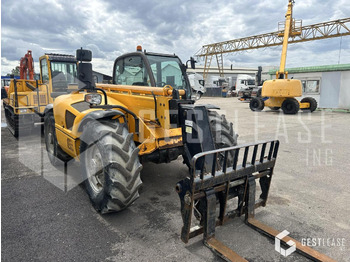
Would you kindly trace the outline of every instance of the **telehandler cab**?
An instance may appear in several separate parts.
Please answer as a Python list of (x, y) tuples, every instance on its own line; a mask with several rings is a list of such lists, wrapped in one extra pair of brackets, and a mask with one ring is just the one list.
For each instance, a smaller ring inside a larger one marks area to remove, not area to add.
[[(210, 105), (195, 105), (191, 99), (191, 90), (186, 73), (186, 68), (177, 56), (144, 52), (139, 47), (137, 52), (122, 55), (115, 60), (113, 72), (113, 84), (94, 85), (92, 76), (91, 50), (77, 49), (79, 87), (77, 91), (57, 97), (53, 103), (45, 108), (45, 140), (49, 158), (52, 164), (56, 165), (74, 158), (80, 162), (86, 190), (94, 207), (102, 213), (120, 211), (131, 205), (139, 196), (138, 191), (141, 185), (140, 173), (144, 162), (151, 161), (156, 163), (169, 162), (182, 155), (190, 170), (189, 176), (178, 182), (175, 188), (180, 198), (183, 223), (181, 238), (186, 244), (190, 238), (204, 232), (204, 243), (226, 260), (233, 261), (246, 261), (215, 238), (215, 227), (235, 216), (245, 215), (247, 224), (274, 237), (279, 233), (253, 219), (255, 208), (266, 205), (271, 180), (280, 142), (275, 140), (252, 144), (237, 146), (237, 137), (230, 123), (216, 112), (217, 107)], [(312, 249), (303, 246), (299, 243), (296, 248), (310, 256), (321, 255)], [(233, 198), (238, 199), (238, 207), (234, 210), (229, 212), (227, 202)], [(261, 191), (259, 200), (255, 201), (256, 189), (255, 179), (259, 179)], [(218, 216), (216, 206), (217, 202), (220, 206)], [(197, 226), (190, 227), (196, 221)], [(195, 66), (192, 59), (190, 65)]]

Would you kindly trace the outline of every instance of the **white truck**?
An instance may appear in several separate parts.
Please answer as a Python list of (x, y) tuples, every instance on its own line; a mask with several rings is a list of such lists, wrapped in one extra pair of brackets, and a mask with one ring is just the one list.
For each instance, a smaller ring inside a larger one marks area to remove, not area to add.
[(251, 98), (251, 97), (258, 96), (258, 93), (259, 87), (257, 86), (255, 77), (249, 75), (243, 74), (238, 74), (237, 76), (236, 85), (236, 89), (238, 92), (238, 94), (239, 100), (244, 101)]
[(202, 75), (195, 73), (191, 74), (189, 74), (188, 77), (192, 90), (193, 94), (192, 94), (194, 99), (197, 100), (199, 100), (204, 93), (206, 92), (205, 83), (205, 82)]
[(256, 85), (255, 81), (255, 77), (249, 75), (243, 74), (239, 74), (237, 75), (236, 84), (236, 89), (237, 91), (244, 90), (249, 90), (250, 88), (254, 88)]

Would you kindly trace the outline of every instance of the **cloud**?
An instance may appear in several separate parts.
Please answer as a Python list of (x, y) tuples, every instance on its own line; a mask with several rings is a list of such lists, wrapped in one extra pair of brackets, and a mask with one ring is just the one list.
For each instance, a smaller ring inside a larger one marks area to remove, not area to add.
[[(285, 0), (236, 1), (222, 0), (213, 1), (205, 0), (188, 1), (182, 0), (169, 0), (165, 1), (149, 0), (93, 0), (82, 2), (63, 0), (34, 0), (30, 2), (23, 0), (2, 0), (2, 34), (1, 38), (2, 66), (2, 74), (8, 73), (10, 65), (17, 65), (19, 60), (29, 49), (33, 51), (35, 61), (46, 52), (74, 54), (76, 49), (82, 47), (92, 49), (94, 58), (93, 63), (94, 70), (111, 75), (113, 63), (117, 56), (127, 52), (135, 51), (137, 45), (141, 45), (149, 51), (161, 53), (176, 53), (184, 61), (197, 52), (202, 45), (276, 31), (278, 22), (284, 20), (287, 4)], [(339, 54), (340, 38), (290, 45), (288, 52), (287, 66), (297, 66), (337, 63)], [(294, 17), (302, 19), (304, 25), (344, 18), (350, 13), (350, 8), (344, 0), (335, 1), (297, 0), (294, 7)], [(233, 64), (237, 66), (279, 65), (281, 46), (224, 55), (225, 64)], [(349, 36), (342, 38), (341, 62), (349, 63), (350, 50), (349, 43)]]
[(106, 53), (100, 50), (100, 49), (97, 45), (93, 44), (87, 44), (85, 47), (90, 50), (92, 51), (94, 59), (95, 58), (106, 58)]

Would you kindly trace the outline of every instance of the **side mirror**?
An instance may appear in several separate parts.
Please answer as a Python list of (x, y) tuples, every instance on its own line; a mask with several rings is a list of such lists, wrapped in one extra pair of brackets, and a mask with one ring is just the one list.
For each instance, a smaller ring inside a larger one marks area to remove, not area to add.
[(197, 61), (195, 61), (193, 57), (189, 57), (191, 58), (186, 62), (186, 66), (185, 66), (187, 70), (188, 66), (188, 62), (190, 61), (191, 67), (191, 69), (195, 69), (195, 63), (197, 63)]
[(198, 61), (195, 61), (193, 57), (190, 57), (191, 67), (193, 69), (195, 69), (195, 63)]
[[(83, 88), (88, 89), (94, 89), (95, 85), (94, 81), (93, 80), (92, 69), (92, 65), (93, 64), (89, 63), (92, 59), (92, 51), (81, 48), (76, 50), (76, 60), (80, 62), (78, 65), (78, 80), (79, 80), (78, 84), (78, 88), (81, 89)], [(83, 63), (83, 62), (87, 62), (88, 63)]]
[(77, 49), (76, 52), (76, 57), (77, 61), (81, 61), (82, 63), (82, 61), (89, 62), (92, 60), (92, 52), (93, 51), (84, 49), (80, 48), (82, 49)]

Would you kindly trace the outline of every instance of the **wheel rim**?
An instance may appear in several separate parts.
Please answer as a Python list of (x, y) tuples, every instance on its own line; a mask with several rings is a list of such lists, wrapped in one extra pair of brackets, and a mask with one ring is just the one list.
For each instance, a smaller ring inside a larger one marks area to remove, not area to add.
[(254, 109), (258, 109), (259, 105), (258, 101), (254, 100), (252, 103), (253, 110)]
[(97, 146), (95, 145), (94, 145), (87, 150), (86, 158), (86, 162), (87, 164), (86, 169), (88, 176), (88, 181), (92, 189), (95, 193), (100, 193), (103, 189), (105, 182), (103, 168), (103, 163), (101, 154)]
[(292, 111), (294, 108), (292, 103), (288, 102), (286, 105), (286, 108), (288, 112)]

